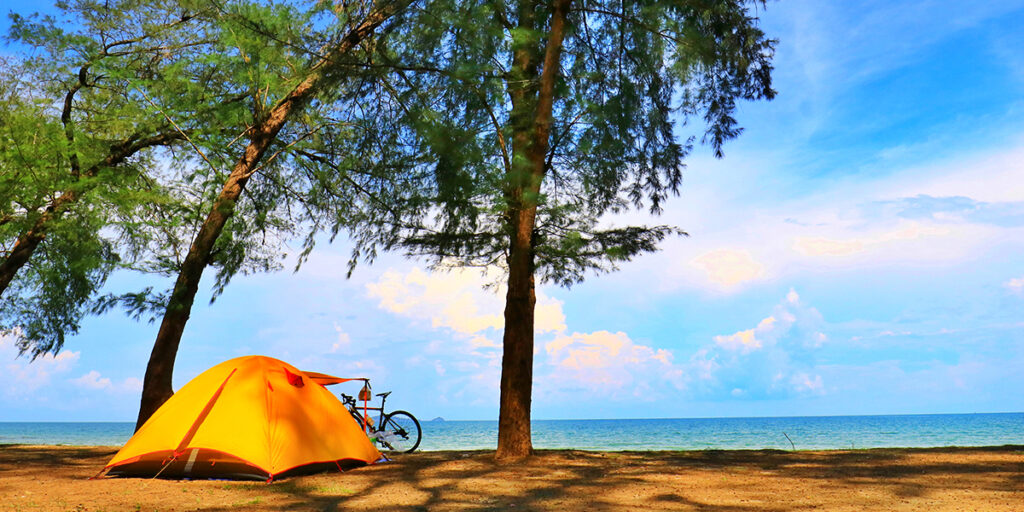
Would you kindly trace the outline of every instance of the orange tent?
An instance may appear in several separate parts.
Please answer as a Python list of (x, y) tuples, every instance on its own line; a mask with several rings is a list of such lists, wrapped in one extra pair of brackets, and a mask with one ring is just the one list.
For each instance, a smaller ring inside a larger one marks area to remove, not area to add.
[(317, 382), (331, 376), (316, 374), (316, 379), (282, 361), (262, 356), (247, 356), (226, 361), (202, 373), (179, 390), (141, 427), (104, 468), (110, 476), (126, 476), (204, 478), (247, 478), (271, 480), (280, 476), (318, 471), (329, 468), (343, 469), (373, 463), (381, 456), (341, 402)]

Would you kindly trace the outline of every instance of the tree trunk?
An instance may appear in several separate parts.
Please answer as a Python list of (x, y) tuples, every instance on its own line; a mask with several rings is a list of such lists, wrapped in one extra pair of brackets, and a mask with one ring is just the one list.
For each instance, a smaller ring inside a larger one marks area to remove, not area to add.
[(194, 301), (203, 272), (209, 261), (215, 243), (231, 216), (249, 178), (257, 168), (263, 156), (292, 114), (302, 108), (324, 84), (324, 78), (330, 67), (372, 33), (378, 26), (396, 13), (407, 1), (387, 2), (367, 15), (361, 23), (352, 29), (328, 55), (311, 67), (309, 75), (284, 98), (274, 106), (265, 120), (257, 124), (243, 155), (235, 165), (215, 203), (195, 238), (185, 259), (166, 309), (146, 370), (136, 431), (142, 426), (157, 409), (173, 395), (172, 379), (177, 350)]
[(531, 408), (534, 340), (535, 284), (533, 272), (533, 250), (531, 241), (536, 211), (535, 207), (516, 212), (514, 220), (517, 226), (510, 240), (508, 287), (504, 312), (503, 356), (500, 386), (499, 427), (496, 459), (500, 461), (515, 461), (532, 455), (531, 422)]
[[(246, 149), (246, 155), (235, 166), (195, 239), (183, 263), (154, 344), (145, 374), (139, 414), (136, 430), (173, 394), (172, 385), (173, 367), (181, 337), (190, 313), (202, 274), (210, 258), (214, 244), (234, 210), (235, 205), (243, 190), (252, 170), (269, 145), (269, 141), (260, 145), (253, 141)], [(249, 159), (250, 154), (256, 159)]]
[[(508, 261), (509, 273), (504, 320), (503, 350), (499, 413), (499, 428), (496, 460), (505, 462), (521, 460), (532, 455), (531, 416), (534, 338), (535, 290), (533, 236), (541, 184), (546, 171), (546, 157), (549, 148), (555, 85), (559, 71), (559, 64), (570, 0), (555, 0), (553, 7), (550, 29), (543, 57), (543, 66), (537, 78), (539, 48), (524, 46), (513, 49), (514, 79), (518, 84), (537, 84), (511, 86), (513, 142), (513, 166), (510, 177), (512, 183), (508, 196), (510, 202), (509, 215), (511, 229)], [(520, 15), (521, 28), (530, 30), (534, 21), (532, 7), (524, 2)]]
[[(136, 432), (160, 406), (173, 395), (172, 382), (174, 364), (179, 344), (193, 304), (203, 272), (209, 262), (214, 245), (231, 216), (248, 180), (280, 130), (295, 104), (291, 102), (283, 102), (275, 108), (267, 122), (257, 128), (242, 157), (235, 165), (219, 195), (195, 238), (183, 263), (170, 298), (153, 347), (144, 378), (139, 414), (136, 426)], [(300, 87), (311, 87), (308, 79)]]
[(45, 237), (43, 230), (45, 224), (41, 218), (29, 231), (20, 236), (12, 250), (4, 261), (0, 265), (0, 296), (1, 298), (17, 273), (31, 257), (35, 250)]

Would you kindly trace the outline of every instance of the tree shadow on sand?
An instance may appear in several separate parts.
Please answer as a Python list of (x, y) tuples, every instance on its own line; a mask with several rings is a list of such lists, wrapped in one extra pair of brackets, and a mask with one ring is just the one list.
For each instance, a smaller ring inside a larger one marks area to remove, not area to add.
[(627, 510), (641, 508), (660, 510), (739, 511), (767, 510), (778, 511), (802, 510), (821, 506), (813, 492), (802, 496), (786, 482), (800, 478), (840, 496), (848, 506), (880, 507), (889, 499), (927, 497), (939, 492), (962, 490), (1006, 492), (1024, 499), (1024, 445), (993, 448), (891, 449), (832, 452), (788, 452), (773, 450), (718, 450), (679, 452), (619, 452), (541, 451), (529, 461), (516, 465), (499, 465), (492, 460), (492, 452), (431, 452), (404, 456), (390, 463), (360, 469), (343, 475), (317, 475), (292, 479), (271, 485), (282, 500), (274, 503), (274, 509), (331, 511), (380, 509), (380, 498), (389, 499), (387, 510), (412, 511), (441, 510)]
[(87, 447), (65, 446), (56, 447), (15, 444), (0, 444), (0, 477), (9, 472), (17, 472), (21, 474), (30, 474), (34, 472), (49, 476), (53, 474), (52, 467), (65, 466), (83, 466), (94, 467), (96, 457), (102, 457), (109, 460), (118, 449)]
[(327, 511), (395, 510), (400, 511), (471, 510), (475, 511), (588, 510), (685, 510), (717, 512), (824, 510), (887, 510), (902, 502), (935, 510), (935, 504), (951, 507), (979, 501), (991, 509), (1013, 510), (1024, 501), (1024, 445), (989, 448), (895, 449), (840, 451), (717, 450), (672, 452), (591, 452), (564, 450), (542, 450), (523, 464), (495, 464), (492, 451), (430, 452), (399, 456), (393, 461), (341, 473), (327, 473), (283, 479), (272, 483), (204, 480), (150, 483), (136, 479), (114, 479), (85, 483), (115, 452), (109, 448), (0, 445), (0, 497), (11, 494), (11, 480), (36, 480), (76, 496), (89, 510), (119, 492), (142, 505), (140, 509), (229, 511), (246, 510)]

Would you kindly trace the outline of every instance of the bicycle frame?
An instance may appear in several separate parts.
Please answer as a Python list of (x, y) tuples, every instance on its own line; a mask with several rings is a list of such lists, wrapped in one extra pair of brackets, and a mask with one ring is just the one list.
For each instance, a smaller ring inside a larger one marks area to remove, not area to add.
[[(388, 393), (384, 393), (376, 395), (381, 397), (381, 402), (380, 407), (370, 407), (367, 405), (370, 401), (357, 400), (353, 399), (355, 412), (359, 414), (363, 420), (363, 428), (365, 433), (368, 433), (372, 430), (376, 430), (379, 426), (383, 424), (385, 416), (384, 407)], [(376, 426), (371, 427), (370, 415), (368, 411), (380, 411), (376, 422)], [(363, 402), (362, 406), (359, 405), (359, 402)]]
[(356, 412), (360, 414), (363, 419), (364, 432), (369, 432), (371, 427), (370, 416), (369, 411), (379, 411), (378, 417), (375, 421), (377, 426), (381, 425), (383, 422), (385, 414), (384, 415), (383, 399), (382, 402), (381, 407), (375, 407), (363, 406), (365, 407), (356, 406)]

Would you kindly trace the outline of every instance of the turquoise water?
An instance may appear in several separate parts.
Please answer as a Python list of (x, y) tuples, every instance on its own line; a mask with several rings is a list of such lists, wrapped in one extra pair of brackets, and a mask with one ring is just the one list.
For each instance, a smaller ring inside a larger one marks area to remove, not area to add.
[[(810, 417), (619, 420), (542, 420), (533, 422), (533, 443), (536, 448), (604, 450), (792, 449), (787, 435), (797, 449), (842, 449), (857, 448), (1024, 445), (1024, 413), (964, 414)], [(0, 443), (119, 446), (131, 436), (133, 423), (0, 423)], [(421, 450), (452, 450), (493, 449), (496, 445), (497, 423), (493, 421), (427, 421), (422, 423), (424, 434)]]

